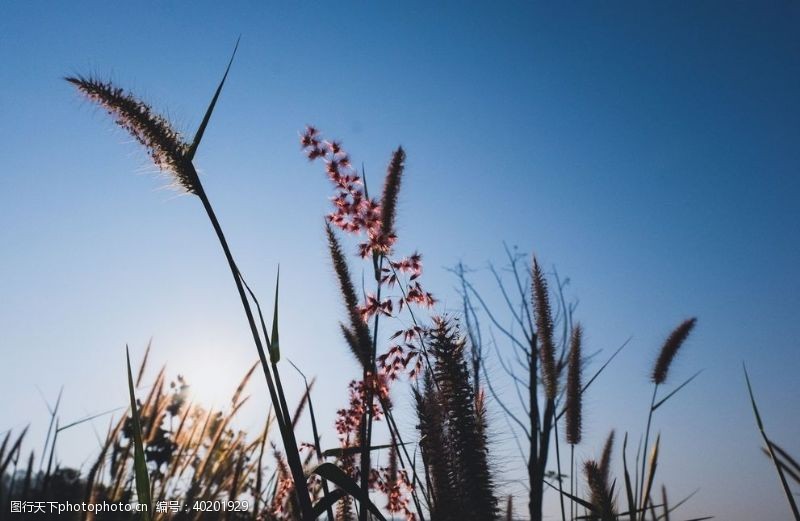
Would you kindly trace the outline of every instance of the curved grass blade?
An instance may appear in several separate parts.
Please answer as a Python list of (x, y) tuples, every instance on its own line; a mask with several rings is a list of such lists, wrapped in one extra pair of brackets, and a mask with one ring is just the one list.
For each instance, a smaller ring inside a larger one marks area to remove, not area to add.
[[(305, 375), (291, 360), (287, 358), (289, 363), (300, 375), (303, 379), (306, 389), (306, 393), (308, 404), (315, 450), (318, 462), (323, 463), (320, 436), (318, 431), (311, 393), (310, 385)], [(327, 500), (330, 493), (327, 480), (322, 479), (323, 500)], [(334, 516), (332, 506), (335, 501), (327, 506), (328, 521), (334, 521)]]
[(327, 494), (313, 506), (314, 519), (317, 519), (321, 515), (332, 508), (335, 503), (347, 495), (347, 493), (342, 489), (339, 489)]
[(138, 502), (145, 507), (140, 516), (140, 521), (151, 521), (150, 511), (152, 504), (150, 494), (150, 483), (149, 476), (144, 455), (144, 451), (139, 414), (137, 409), (135, 393), (128, 346), (126, 344), (127, 371), (131, 410), (134, 450), (134, 468)]
[(370, 499), (367, 492), (361, 489), (355, 481), (337, 466), (329, 462), (321, 464), (311, 471), (309, 475), (315, 474), (333, 483), (360, 502), (362, 507), (370, 511), (375, 517), (381, 521), (386, 521), (385, 517)]
[(767, 436), (764, 427), (753, 393), (748, 373), (743, 363), (743, 369), (750, 398), (753, 410), (759, 430), (770, 454), (771, 459), (776, 467), (783, 489), (788, 501), (794, 517), (795, 521), (800, 521), (800, 512), (794, 498), (791, 490), (789, 486), (782, 468), (776, 456), (773, 445)]
[(583, 499), (562, 490), (559, 490), (556, 486), (545, 480), (543, 483), (553, 489), (560, 494), (564, 495), (571, 500), (574, 501), (588, 510), (594, 512), (598, 509), (591, 503)]
[(622, 454), (626, 495), (631, 521), (636, 521), (636, 510), (635, 505), (636, 499), (633, 493), (633, 488), (631, 482), (630, 474), (628, 469), (627, 456), (627, 448), (628, 434), (626, 431), (623, 442)]
[[(335, 448), (326, 450), (321, 454), (325, 457), (332, 457), (341, 458), (345, 456), (359, 454), (362, 450), (360, 446), (350, 446), (348, 447)], [(393, 444), (387, 444), (385, 445), (374, 445), (369, 448), (370, 451), (373, 451), (392, 448)], [(397, 445), (406, 445), (409, 443), (397, 443)]]

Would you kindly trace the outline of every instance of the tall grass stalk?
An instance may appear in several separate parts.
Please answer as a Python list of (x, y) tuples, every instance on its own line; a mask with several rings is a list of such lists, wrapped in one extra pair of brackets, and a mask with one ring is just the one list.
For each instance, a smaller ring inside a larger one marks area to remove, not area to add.
[[(693, 317), (684, 321), (673, 330), (664, 343), (654, 364), (651, 374), (651, 379), (653, 383), (653, 393), (649, 409), (644, 441), (643, 452), (647, 454), (651, 426), (654, 413), (657, 408), (656, 401), (658, 389), (666, 380), (671, 366), (678, 352), (695, 326), (697, 319)], [(644, 506), (648, 498), (644, 495), (646, 459), (642, 458), (641, 474), (642, 478), (639, 488), (639, 497), (637, 503)], [(671, 397), (675, 393), (671, 393), (667, 398)]]
[[(80, 77), (71, 77), (66, 79), (91, 100), (100, 104), (113, 116), (118, 124), (127, 130), (147, 149), (157, 166), (171, 175), (177, 188), (198, 197), (209, 219), (225, 256), (246, 316), (248, 324), (260, 361), (277, 418), (293, 479), (297, 485), (295, 489), (304, 518), (308, 519), (312, 517), (311, 501), (305, 486), (305, 477), (296, 444), (286, 423), (287, 413), (282, 395), (282, 386), (275, 384), (278, 377), (277, 368), (273, 363), (274, 379), (244, 286), (243, 280), (219, 221), (192, 162), (193, 158), (222, 89), (236, 52), (235, 48), (225, 72), (192, 143), (185, 143), (179, 133), (173, 130), (165, 119), (153, 113), (149, 106), (110, 84)], [(265, 330), (264, 341), (270, 342)]]

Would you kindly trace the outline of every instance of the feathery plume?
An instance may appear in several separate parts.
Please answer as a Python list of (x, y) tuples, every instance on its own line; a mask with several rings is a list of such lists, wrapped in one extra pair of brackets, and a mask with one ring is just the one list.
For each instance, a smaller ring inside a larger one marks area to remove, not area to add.
[(449, 450), (446, 425), (446, 413), (433, 379), (432, 370), (425, 369), (422, 378), (424, 387), (420, 390), (412, 387), (418, 421), (417, 428), (420, 434), (420, 449), (431, 498), (430, 519), (440, 521), (456, 521), (460, 512), (451, 475), (453, 467), (452, 456)]
[(615, 431), (612, 429), (605, 443), (599, 464), (599, 469), (602, 473), (605, 480), (608, 484), (610, 472), (610, 464), (615, 436)]
[(436, 317), (430, 333), (429, 347), (435, 358), (434, 377), (438, 386), (438, 397), (443, 409), (448, 436), (447, 447), (452, 453), (451, 484), (456, 493), (455, 500), (462, 509), (461, 516), (456, 518), (466, 521), (482, 521), (496, 519), (498, 512), (498, 502), (494, 492), (494, 483), (489, 466), (486, 434), (476, 413), (474, 391), (470, 380), (468, 366), (464, 355), (465, 339), (461, 336), (456, 323), (444, 317)]
[(542, 368), (542, 378), (546, 397), (551, 400), (556, 398), (557, 390), (557, 380), (555, 358), (555, 349), (553, 337), (553, 324), (547, 285), (544, 275), (535, 257), (533, 261), (532, 283), (533, 305), (535, 315), (537, 331), (537, 337), (539, 344), (539, 352)]
[(674, 329), (665, 342), (660, 351), (659, 355), (653, 368), (651, 377), (653, 382), (658, 385), (664, 383), (667, 377), (669, 369), (677, 353), (689, 335), (696, 323), (697, 319), (693, 317), (686, 320)]
[(357, 359), (365, 368), (369, 368), (371, 352), (371, 341), (369, 328), (362, 318), (359, 309), (359, 305), (354, 286), (352, 282), (346, 260), (340, 244), (330, 225), (326, 225), (326, 231), (332, 263), (340, 288), (350, 321), (350, 327), (341, 326), (343, 333), (350, 347)]
[(609, 488), (607, 476), (605, 476), (597, 462), (590, 460), (585, 462), (584, 467), (584, 472), (590, 492), (590, 501), (593, 507), (593, 513), (602, 521), (615, 521), (615, 515), (613, 501)]
[(78, 76), (64, 78), (91, 101), (103, 107), (114, 119), (115, 123), (131, 134), (145, 148), (156, 166), (173, 177), (175, 187), (186, 192), (198, 194), (200, 190), (200, 182), (195, 169), (186, 157), (189, 147), (179, 132), (173, 129), (167, 119), (153, 111), (151, 107), (123, 89), (115, 86), (111, 82)]
[(398, 196), (400, 188), (406, 155), (403, 147), (398, 147), (394, 153), (387, 170), (380, 204), (381, 214), (381, 225), (380, 240), (389, 246), (394, 242), (396, 235), (394, 228), (394, 224), (396, 213)]
[(570, 341), (570, 350), (568, 360), (568, 367), (566, 393), (566, 439), (569, 444), (575, 445), (580, 443), (582, 436), (582, 359), (581, 351), (582, 349), (582, 325), (576, 324), (573, 328)]

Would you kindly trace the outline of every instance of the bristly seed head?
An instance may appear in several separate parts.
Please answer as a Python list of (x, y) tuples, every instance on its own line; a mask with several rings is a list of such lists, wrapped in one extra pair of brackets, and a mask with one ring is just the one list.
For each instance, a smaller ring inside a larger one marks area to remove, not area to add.
[(557, 379), (555, 357), (555, 347), (553, 337), (553, 324), (547, 285), (544, 275), (535, 257), (534, 256), (532, 275), (532, 297), (537, 331), (536, 331), (542, 368), (541, 368), (543, 384), (546, 397), (551, 400), (556, 398), (558, 384)]
[(380, 205), (381, 209), (381, 235), (392, 243), (396, 235), (394, 228), (398, 196), (400, 188), (406, 155), (403, 147), (398, 147), (394, 153), (388, 167), (383, 189)]
[(662, 347), (652, 371), (651, 379), (655, 384), (659, 385), (665, 382), (671, 364), (680, 348), (686, 340), (698, 320), (694, 317), (684, 321), (677, 327), (673, 331), (667, 339)]
[(615, 436), (615, 431), (612, 429), (607, 438), (604, 446), (599, 464), (599, 469), (603, 476), (604, 482), (609, 483), (611, 455), (612, 454)]
[(582, 435), (582, 327), (580, 324), (576, 324), (573, 328), (570, 341), (570, 350), (568, 360), (567, 385), (566, 388), (566, 439), (569, 444), (574, 445), (580, 443)]
[(349, 327), (342, 325), (342, 331), (353, 353), (364, 368), (368, 370), (370, 366), (371, 347), (372, 343), (369, 329), (359, 313), (359, 307), (355, 289), (344, 254), (331, 226), (326, 224), (325, 229), (328, 241), (329, 250), (334, 271), (338, 280), (344, 302), (350, 321)]
[(153, 111), (151, 107), (131, 94), (107, 81), (78, 76), (64, 78), (91, 101), (103, 107), (114, 119), (115, 123), (127, 131), (141, 144), (146, 148), (156, 167), (172, 176), (174, 180), (174, 186), (183, 191), (196, 194), (200, 193), (200, 182), (195, 169), (186, 157), (189, 147), (179, 132), (173, 129), (167, 119)]
[(614, 501), (609, 488), (608, 477), (602, 470), (596, 461), (590, 460), (584, 463), (584, 472), (590, 492), (590, 501), (592, 508), (593, 519), (600, 521), (613, 521), (616, 517), (614, 506)]

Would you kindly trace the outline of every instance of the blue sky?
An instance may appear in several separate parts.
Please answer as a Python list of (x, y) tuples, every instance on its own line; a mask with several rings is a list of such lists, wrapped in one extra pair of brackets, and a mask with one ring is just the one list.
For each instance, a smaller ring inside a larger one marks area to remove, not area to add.
[[(699, 316), (698, 326), (673, 370), (676, 381), (703, 367), (704, 375), (657, 417), (664, 436), (662, 477), (676, 497), (701, 488), (687, 511), (737, 520), (786, 518), (786, 508), (769, 462), (762, 457), (739, 366), (747, 361), (769, 431), (791, 451), (800, 452), (799, 388), (800, 288), (798, 239), (800, 168), (800, 7), (791, 3), (574, 4), (554, 6), (525, 2), (477, 5), (408, 3), (319, 5), (197, 2), (76, 3), (6, 2), (0, 8), (0, 144), (0, 245), (0, 396), (0, 432), (32, 422), (31, 446), (39, 450), (48, 414), (36, 387), (52, 399), (64, 384), (64, 420), (124, 404), (124, 345), (130, 344), (136, 357), (152, 335), (155, 360), (188, 377), (199, 399), (222, 406), (255, 356), (225, 263), (197, 200), (163, 190), (141, 150), (61, 80), (65, 74), (94, 73), (131, 88), (191, 135), (200, 119), (238, 34), (243, 38), (234, 67), (196, 161), (241, 267), (260, 294), (271, 295), (277, 263), (282, 265), (282, 345), (308, 374), (318, 374), (318, 409), (332, 410), (346, 403), (345, 384), (357, 371), (336, 330), (341, 310), (324, 248), (321, 221), (330, 191), (321, 171), (299, 153), (298, 132), (309, 122), (342, 141), (372, 180), (381, 174), (395, 145), (403, 144), (409, 156), (399, 215), (400, 252), (422, 251), (426, 264), (425, 283), (443, 300), (441, 310), (458, 307), (455, 282), (444, 268), (460, 261), (477, 268), (502, 259), (502, 241), (518, 245), (568, 277), (590, 347), (609, 350), (632, 335), (632, 343), (589, 394), (585, 458), (597, 453), (609, 428), (640, 434), (650, 392), (646, 375), (660, 343), (674, 325), (689, 315)], [(64, 434), (62, 460), (78, 465), (97, 448), (90, 426)], [(266, 402), (260, 380), (241, 426), (260, 426)], [(505, 434), (498, 433), (497, 461), (515, 464)], [(478, 273), (480, 287), (491, 293), (491, 280)]]

